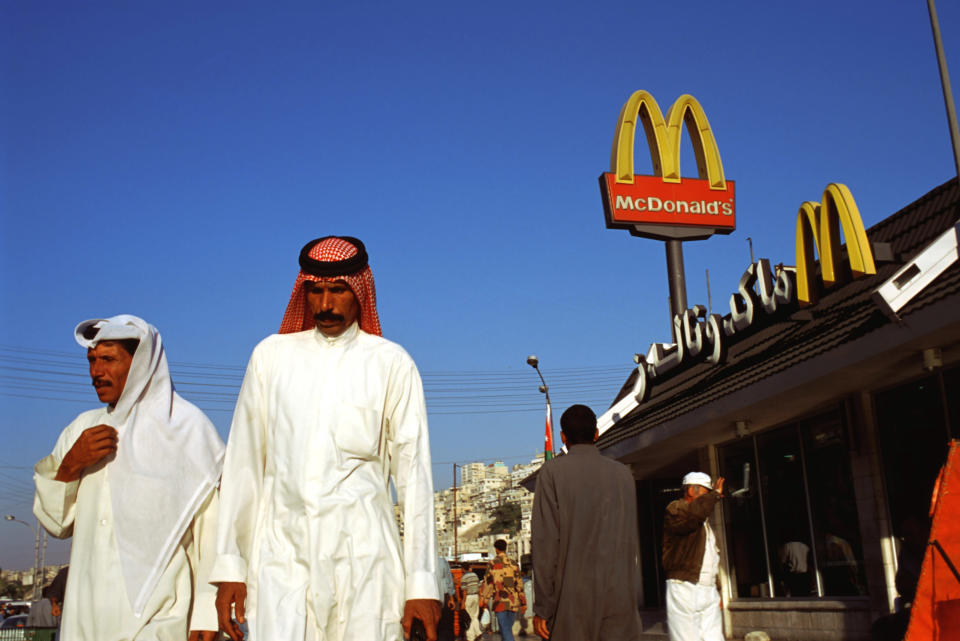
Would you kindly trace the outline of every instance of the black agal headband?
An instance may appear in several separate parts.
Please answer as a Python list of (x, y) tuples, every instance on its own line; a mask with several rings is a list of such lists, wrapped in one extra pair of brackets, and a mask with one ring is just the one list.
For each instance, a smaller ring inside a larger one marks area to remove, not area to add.
[[(343, 236), (328, 236), (310, 241), (302, 249), (299, 258), (299, 263), (303, 272), (318, 277), (332, 277), (356, 274), (368, 266), (368, 257), (363, 243), (358, 238)], [(331, 238), (337, 238), (353, 245), (358, 250), (355, 255), (339, 261), (319, 261), (308, 256), (310, 252), (318, 243)]]

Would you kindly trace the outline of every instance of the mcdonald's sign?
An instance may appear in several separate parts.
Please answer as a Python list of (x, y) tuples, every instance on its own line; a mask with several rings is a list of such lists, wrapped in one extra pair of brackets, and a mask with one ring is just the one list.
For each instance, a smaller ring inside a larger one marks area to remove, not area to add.
[[(729, 298), (729, 312), (724, 315), (709, 312), (703, 305), (696, 305), (672, 317), (674, 343), (652, 343), (646, 355), (637, 353), (634, 358), (638, 366), (633, 378), (631, 393), (624, 396), (597, 419), (601, 435), (635, 408), (645, 402), (652, 387), (695, 363), (719, 364), (725, 361), (729, 348), (745, 336), (798, 309), (815, 303), (818, 292), (845, 279), (839, 271), (849, 269), (849, 278), (856, 278), (876, 273), (873, 248), (866, 234), (857, 206), (849, 189), (844, 184), (830, 183), (825, 189), (820, 202), (805, 202), (800, 206), (796, 226), (796, 268), (780, 265), (772, 266), (769, 259), (761, 258), (747, 267)], [(847, 261), (841, 254), (840, 233), (842, 229), (847, 249)], [(817, 265), (814, 252), (819, 255), (820, 284), (817, 281)]]
[[(632, 234), (657, 239), (701, 239), (716, 233), (727, 234), (735, 230), (735, 181), (725, 179), (718, 148), (705, 113), (696, 98), (686, 94), (679, 97), (670, 108), (665, 119), (655, 99), (646, 91), (641, 90), (633, 93), (621, 109), (613, 141), (610, 170), (599, 178), (608, 228), (629, 229)], [(654, 176), (634, 175), (634, 144), (638, 120), (644, 129), (652, 161)], [(680, 141), (683, 124), (687, 129), (695, 152), (699, 178), (683, 178), (680, 174)]]
[(817, 301), (817, 291), (814, 279), (815, 271), (814, 249), (819, 254), (821, 279), (824, 287), (830, 287), (837, 283), (841, 264), (839, 231), (842, 227), (846, 243), (850, 276), (854, 278), (877, 273), (870, 242), (867, 237), (858, 208), (849, 189), (844, 184), (830, 183), (825, 189), (820, 203), (805, 201), (798, 211), (796, 229), (796, 272), (797, 298), (800, 306), (809, 306)]

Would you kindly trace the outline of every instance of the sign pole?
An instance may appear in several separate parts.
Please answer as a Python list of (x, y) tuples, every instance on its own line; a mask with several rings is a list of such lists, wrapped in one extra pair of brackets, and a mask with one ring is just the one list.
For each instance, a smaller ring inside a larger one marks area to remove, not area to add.
[[(671, 310), (670, 326), (672, 333), (674, 328), (673, 317), (684, 313), (687, 307), (684, 265), (682, 247), (682, 241), (675, 239), (665, 241), (667, 267)], [(676, 341), (678, 337), (675, 334), (672, 338)]]
[(941, 81), (947, 115), (949, 129), (952, 142), (955, 166), (959, 176), (960, 174), (960, 134), (958, 128), (957, 119), (946, 61), (944, 54), (939, 25), (934, 0), (928, 0), (928, 8)]
[[(632, 235), (665, 241), (671, 332), (675, 343), (679, 342), (673, 320), (686, 312), (687, 302), (682, 245), (683, 240), (702, 240), (716, 233), (728, 234), (736, 230), (734, 182), (725, 178), (717, 144), (702, 106), (692, 95), (685, 94), (676, 99), (665, 118), (654, 97), (643, 89), (632, 93), (621, 110), (613, 140), (610, 169), (599, 177), (607, 228), (628, 229)], [(634, 174), (634, 145), (638, 127), (645, 131), (653, 166), (653, 176)], [(698, 178), (682, 178), (680, 172), (680, 135), (685, 126), (696, 154)]]
[(457, 493), (458, 489), (457, 484), (457, 464), (453, 463), (453, 509), (454, 549), (454, 557), (455, 561), (459, 561), (458, 546), (458, 536)]

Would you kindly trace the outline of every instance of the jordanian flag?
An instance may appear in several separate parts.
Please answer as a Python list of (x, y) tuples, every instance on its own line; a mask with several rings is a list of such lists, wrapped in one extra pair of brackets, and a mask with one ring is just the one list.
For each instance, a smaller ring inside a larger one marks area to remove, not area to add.
[(544, 450), (545, 460), (549, 460), (553, 458), (554, 453), (553, 440), (552, 436), (553, 432), (552, 427), (552, 414), (550, 405), (547, 405), (545, 432), (545, 448)]

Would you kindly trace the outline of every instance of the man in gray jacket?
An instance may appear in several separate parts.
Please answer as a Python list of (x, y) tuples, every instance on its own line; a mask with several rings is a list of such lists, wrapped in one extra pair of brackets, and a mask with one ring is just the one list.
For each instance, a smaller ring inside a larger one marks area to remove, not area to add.
[(561, 437), (568, 450), (567, 454), (547, 462), (539, 471), (535, 494), (532, 525), (532, 546), (534, 573), (534, 628), (539, 636), (557, 641), (635, 641), (641, 633), (637, 596), (639, 561), (635, 482), (628, 467), (601, 454), (594, 444), (598, 436), (595, 414), (585, 405), (573, 405), (561, 416)]

